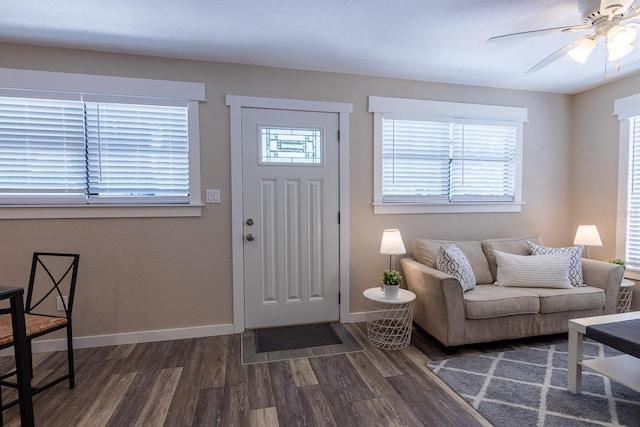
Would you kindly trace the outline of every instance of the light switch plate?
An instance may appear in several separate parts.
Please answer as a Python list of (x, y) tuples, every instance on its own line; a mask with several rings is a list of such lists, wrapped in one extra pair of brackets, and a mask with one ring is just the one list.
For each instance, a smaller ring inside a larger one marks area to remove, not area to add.
[(220, 197), (221, 197), (219, 189), (207, 189), (206, 192), (206, 203), (220, 203)]

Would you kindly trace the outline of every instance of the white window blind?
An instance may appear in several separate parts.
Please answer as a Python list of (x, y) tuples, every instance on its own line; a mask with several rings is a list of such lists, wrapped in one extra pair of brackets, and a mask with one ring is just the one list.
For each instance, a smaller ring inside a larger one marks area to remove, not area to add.
[(120, 203), (189, 203), (189, 149), (187, 107), (70, 101), (46, 99), (0, 97), (0, 204), (52, 204), (113, 202)]
[(446, 199), (449, 191), (449, 165), (451, 132), (449, 124), (445, 123), (383, 119), (382, 174), (383, 202), (416, 202), (427, 201), (431, 199)]
[(187, 108), (150, 105), (94, 103), (86, 103), (88, 186), (89, 201), (99, 202), (126, 199), (137, 199), (146, 200), (153, 199), (157, 202), (188, 202), (189, 190), (188, 134)]
[(629, 267), (640, 269), (640, 116), (636, 116), (629, 119), (629, 155), (628, 170), (627, 203), (626, 210), (627, 214), (626, 229), (625, 258)]
[(56, 199), (61, 200), (66, 203), (83, 203), (85, 188), (85, 152), (83, 106), (81, 102), (20, 98), (0, 97), (0, 199), (5, 203), (19, 204), (42, 203)]
[(450, 201), (514, 201), (515, 195), (516, 149), (516, 138), (517, 134), (515, 124), (477, 123), (452, 123), (453, 132), (451, 161), (450, 192)]
[(494, 121), (471, 120), (428, 121), (390, 119), (383, 117), (382, 156), (382, 203), (459, 202), (472, 202), (481, 201), (506, 202), (515, 200), (517, 128), (515, 123), (498, 123)]

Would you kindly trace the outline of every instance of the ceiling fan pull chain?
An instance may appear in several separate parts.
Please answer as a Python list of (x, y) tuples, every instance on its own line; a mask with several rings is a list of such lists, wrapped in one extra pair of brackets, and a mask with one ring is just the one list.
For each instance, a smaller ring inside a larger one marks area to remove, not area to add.
[[(605, 48), (604, 61), (604, 69), (603, 80), (605, 80), (606, 81), (608, 77), (607, 74), (607, 49)], [(607, 43), (605, 39), (605, 47), (606, 47), (606, 43)]]

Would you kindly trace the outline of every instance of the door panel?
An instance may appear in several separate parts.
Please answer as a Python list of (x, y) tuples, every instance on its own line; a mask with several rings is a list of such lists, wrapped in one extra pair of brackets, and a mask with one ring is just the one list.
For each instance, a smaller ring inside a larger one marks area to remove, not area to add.
[[(242, 118), (243, 164), (243, 211), (245, 215), (244, 266), (245, 298), (245, 324), (249, 328), (339, 320), (338, 296), (339, 288), (339, 228), (338, 219), (339, 197), (338, 156), (338, 114), (329, 113), (252, 109), (243, 109)], [(246, 239), (250, 233), (254, 240)]]

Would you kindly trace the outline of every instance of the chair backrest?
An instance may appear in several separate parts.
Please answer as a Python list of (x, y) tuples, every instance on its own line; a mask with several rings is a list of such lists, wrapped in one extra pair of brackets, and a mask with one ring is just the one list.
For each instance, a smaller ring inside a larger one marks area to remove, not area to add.
[[(34, 252), (25, 307), (25, 313), (51, 315), (61, 317), (63, 311), (66, 319), (70, 319), (73, 306), (79, 260), (79, 254)], [(57, 297), (61, 298), (63, 310), (57, 310)]]

